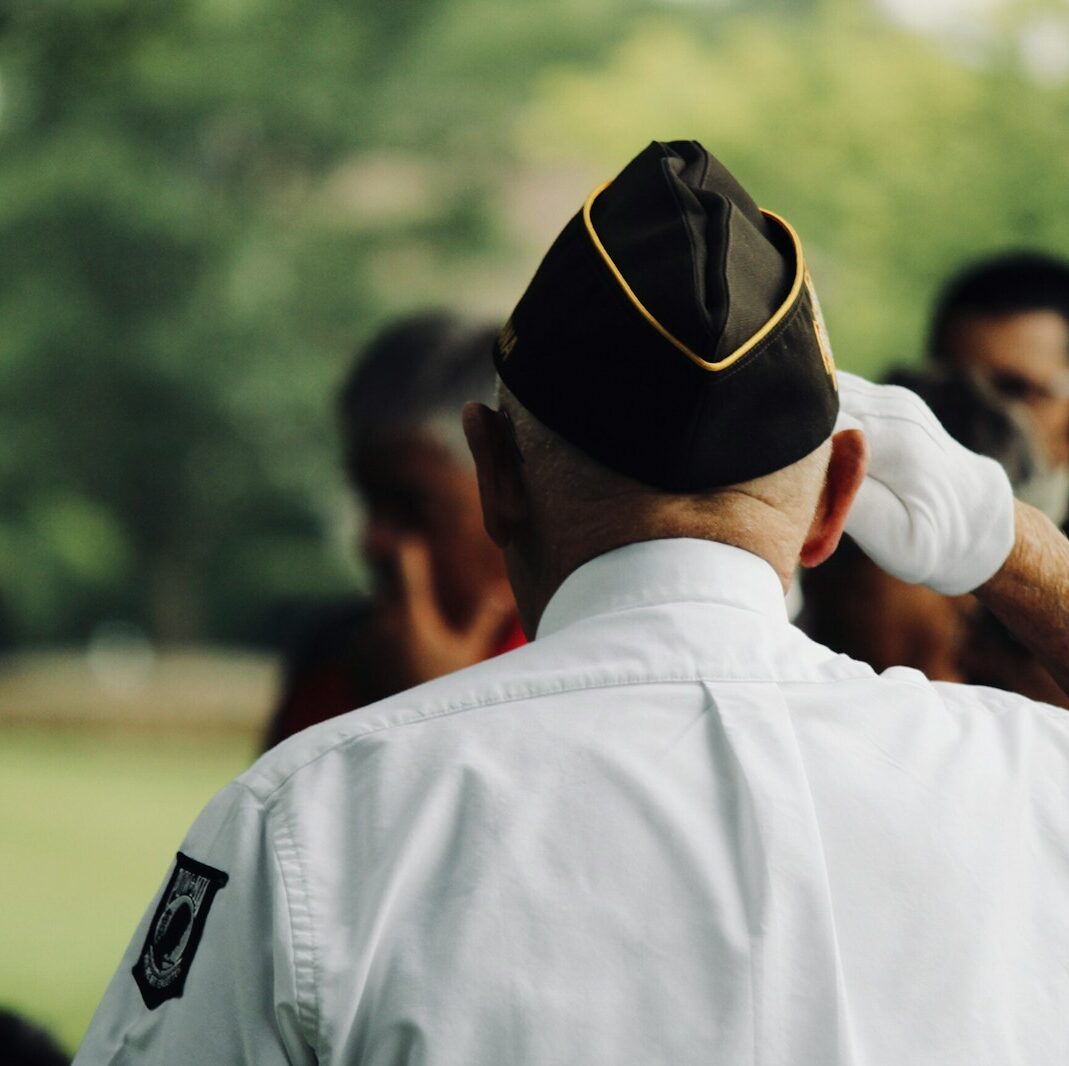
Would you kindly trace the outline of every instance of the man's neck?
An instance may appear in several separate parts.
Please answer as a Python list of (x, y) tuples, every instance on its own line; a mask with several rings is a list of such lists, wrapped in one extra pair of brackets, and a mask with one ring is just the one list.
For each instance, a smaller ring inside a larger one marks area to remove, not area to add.
[(556, 527), (557, 536), (540, 537), (540, 552), (509, 550), (509, 572), (525, 633), (532, 639), (547, 604), (564, 580), (587, 561), (629, 544), (660, 539), (689, 538), (712, 541), (740, 548), (766, 560), (776, 572), (786, 593), (798, 563), (801, 536), (781, 512), (752, 497), (733, 502), (731, 521), (704, 513), (698, 516), (681, 507), (675, 514), (659, 514), (658, 521), (638, 525), (633, 521), (615, 525), (602, 521), (566, 529), (563, 522)]

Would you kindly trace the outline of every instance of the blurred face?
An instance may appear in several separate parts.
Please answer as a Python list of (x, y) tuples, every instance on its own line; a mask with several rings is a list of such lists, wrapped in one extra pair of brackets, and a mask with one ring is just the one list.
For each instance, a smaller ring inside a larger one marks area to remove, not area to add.
[(388, 598), (399, 594), (397, 547), (401, 538), (414, 535), (424, 538), (429, 549), (435, 591), (443, 614), (456, 627), (468, 623), (489, 586), (504, 579), (504, 564), (500, 552), (491, 542), (483, 528), (476, 476), (470, 465), (459, 462), (443, 445), (415, 433), (393, 439), (390, 444), (360, 457), (357, 467), (358, 487), (367, 507), (362, 549), (373, 576), (375, 595)]
[(1009, 404), (1018, 410), (1031, 426), (1051, 465), (1057, 467), (1069, 464), (1069, 323), (1057, 312), (1044, 310), (993, 316), (977, 315), (962, 319), (952, 327), (947, 339), (947, 354), (952, 361), (977, 373)]

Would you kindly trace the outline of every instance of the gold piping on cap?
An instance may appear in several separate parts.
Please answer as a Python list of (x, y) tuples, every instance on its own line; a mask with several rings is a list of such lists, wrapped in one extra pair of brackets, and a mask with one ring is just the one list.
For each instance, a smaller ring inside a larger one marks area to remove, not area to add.
[(705, 360), (667, 330), (644, 305), (632, 289), (604, 247), (593, 226), (591, 212), (594, 201), (612, 182), (606, 181), (595, 188), (584, 203), (582, 211), (583, 219), (588, 235), (608, 268), (634, 307), (651, 326), (676, 348), (702, 369), (713, 372), (728, 368), (750, 351), (774, 329), (795, 303), (804, 283), (805, 267), (801, 242), (793, 228), (786, 220), (770, 211), (760, 209), (762, 214), (779, 224), (789, 235), (793, 244), (796, 260), (796, 274), (787, 298), (768, 321), (751, 337), (727, 356), (719, 361)]

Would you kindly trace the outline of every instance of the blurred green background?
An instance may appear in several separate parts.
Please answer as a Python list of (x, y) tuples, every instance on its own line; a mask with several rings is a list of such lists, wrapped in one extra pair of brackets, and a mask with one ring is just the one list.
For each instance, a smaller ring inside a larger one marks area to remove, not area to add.
[[(433, 304), (504, 318), (551, 238), (588, 192), (653, 138), (696, 137), (720, 156), (764, 205), (790, 218), (805, 242), (840, 365), (867, 373), (920, 356), (928, 307), (940, 280), (969, 258), (1014, 246), (1069, 252), (1069, 14), (1062, 0), (539, 0), (3, 0), (0, 9), (0, 642), (0, 793), (4, 820), (0, 918), (0, 999), (34, 1012), (73, 1044), (186, 825), (209, 794), (248, 761), (270, 693), (271, 656), (292, 603), (351, 590), (362, 578), (352, 558), (353, 519), (336, 459), (331, 397), (357, 346), (391, 315)], [(202, 729), (227, 709), (226, 729)]]

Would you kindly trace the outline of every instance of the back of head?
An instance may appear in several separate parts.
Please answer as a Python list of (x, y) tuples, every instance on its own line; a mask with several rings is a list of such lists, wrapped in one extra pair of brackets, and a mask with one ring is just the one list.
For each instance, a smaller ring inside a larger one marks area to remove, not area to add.
[(746, 547), (756, 539), (756, 525), (769, 517), (754, 507), (755, 500), (787, 519), (785, 525), (798, 529), (811, 518), (827, 465), (828, 449), (823, 444), (789, 466), (744, 482), (687, 493), (669, 492), (642, 482), (609, 467), (573, 445), (536, 419), (502, 383), (498, 395), (499, 405), (508, 412), (524, 467), (524, 477), (529, 490), (534, 531), (543, 550), (559, 550), (561, 540), (581, 538), (596, 544), (599, 549), (655, 537), (689, 537), (722, 541)]
[(759, 207), (721, 163), (695, 141), (653, 142), (612, 181), (596, 188), (557, 238), (496, 341), (494, 357), (539, 519), (565, 537), (593, 530), (601, 548), (656, 536), (698, 536), (737, 542), (772, 509), (789, 514), (804, 530), (820, 493), (838, 402), (834, 362), (800, 241), (788, 222)]
[(355, 483), (360, 456), (377, 448), (388, 447), (392, 439), (416, 433), (430, 438), (450, 451), (455, 459), (467, 463), (468, 457), (460, 426), (460, 411), (466, 400), (492, 401), (495, 374), (488, 358), (497, 330), (490, 325), (472, 322), (448, 311), (430, 311), (398, 320), (377, 334), (358, 356), (338, 395), (338, 408), (346, 469)]
[(952, 359), (952, 339), (954, 328), (962, 320), (980, 316), (991, 317), (1038, 311), (1054, 311), (1069, 320), (1069, 262), (1053, 256), (1033, 251), (1022, 251), (1003, 254), (972, 263), (951, 279), (942, 290), (934, 308), (928, 343), (930, 357), (940, 361)]

